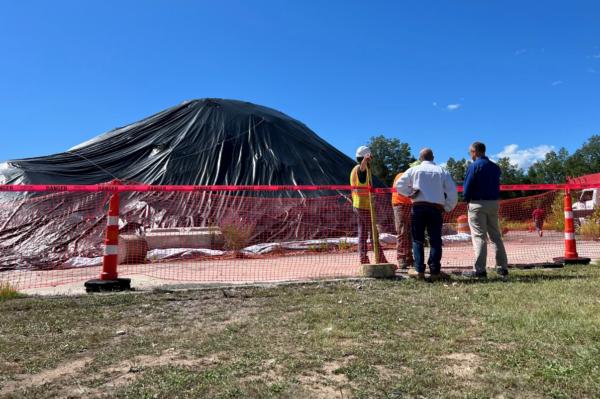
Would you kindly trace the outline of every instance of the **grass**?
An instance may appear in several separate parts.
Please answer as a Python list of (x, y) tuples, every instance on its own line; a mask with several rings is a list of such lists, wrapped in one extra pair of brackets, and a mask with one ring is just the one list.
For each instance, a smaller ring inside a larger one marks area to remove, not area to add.
[[(503, 219), (499, 219), (499, 227), (501, 231), (505, 227), (510, 231), (524, 231), (535, 230), (535, 223), (533, 220), (524, 222), (516, 221), (507, 221)], [(543, 225), (543, 230), (550, 230), (551, 225), (545, 221)]]
[(600, 237), (600, 207), (594, 206), (594, 212), (587, 217), (586, 223), (581, 224), (579, 227), (578, 232), (582, 240), (598, 240)]
[(23, 295), (18, 293), (18, 287), (12, 285), (8, 282), (2, 282), (0, 279), (0, 302), (11, 299), (14, 299), (19, 297), (23, 297)]
[[(457, 279), (442, 283), (379, 280), (363, 282), (202, 291), (104, 295), (48, 299), (32, 297), (0, 302), (0, 396), (7, 398), (94, 397), (102, 394), (118, 398), (184, 398), (203, 397), (226, 398), (500, 398), (575, 398), (600, 397), (600, 300), (597, 289), (600, 279), (600, 266), (573, 266), (552, 271), (512, 272), (505, 281), (492, 274), (486, 282)], [(116, 330), (126, 330), (126, 335), (117, 335)]]
[[(556, 195), (551, 207), (551, 211), (548, 215), (548, 219), (547, 221), (548, 225), (547, 229), (550, 230), (560, 231), (564, 231), (565, 227), (564, 205), (565, 193), (561, 191)], [(577, 199), (572, 191), (571, 196), (572, 204), (576, 203)], [(546, 222), (543, 227), (546, 229)]]
[(349, 243), (349, 239), (351, 234), (348, 230), (345, 233), (345, 238), (340, 239), (338, 245), (339, 250), (345, 251), (346, 250), (352, 250), (355, 248), (355, 244)]
[(308, 250), (311, 252), (328, 252), (329, 250), (329, 245), (327, 239), (322, 239), (319, 244), (317, 244), (309, 245)]
[(600, 238), (600, 224), (594, 220), (588, 220), (587, 223), (582, 224), (579, 228), (579, 234), (582, 240), (596, 240)]
[(340, 239), (338, 246), (339, 249), (343, 251), (346, 250), (351, 250), (355, 248), (355, 245), (351, 243), (349, 243), (347, 239)]

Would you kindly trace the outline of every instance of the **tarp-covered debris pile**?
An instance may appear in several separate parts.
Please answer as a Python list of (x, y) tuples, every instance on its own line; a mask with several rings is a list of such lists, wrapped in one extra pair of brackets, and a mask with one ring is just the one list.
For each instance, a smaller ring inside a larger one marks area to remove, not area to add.
[[(138, 235), (145, 236), (148, 229), (165, 228), (193, 228), (214, 226), (223, 230), (225, 224), (232, 222), (248, 230), (248, 237), (243, 243), (243, 247), (262, 244), (272, 244), (357, 236), (357, 226), (349, 193), (345, 195), (317, 198), (276, 198), (248, 197), (202, 192), (187, 193), (177, 192), (131, 192), (120, 194), (119, 234), (124, 235)], [(110, 194), (105, 192), (91, 193), (75, 193), (65, 192), (34, 198), (0, 206), (0, 270), (29, 268), (46, 269), (68, 266), (71, 258), (94, 258), (102, 256)], [(390, 195), (376, 195), (377, 218), (390, 232), (393, 228), (393, 220)], [(224, 250), (228, 248), (219, 247), (209, 249)]]
[[(335, 148), (302, 123), (274, 109), (242, 101), (218, 99), (201, 99), (187, 101), (132, 124), (103, 134), (62, 153), (34, 158), (9, 160), (0, 164), (0, 184), (48, 184), (55, 185), (98, 184), (115, 179), (130, 180), (152, 185), (348, 185), (350, 172), (357, 162)], [(340, 194), (332, 191), (282, 191), (278, 192), (242, 192), (235, 195), (270, 197), (320, 197)], [(0, 193), (0, 204), (37, 195), (33, 194)], [(375, 176), (374, 187), (386, 187)]]

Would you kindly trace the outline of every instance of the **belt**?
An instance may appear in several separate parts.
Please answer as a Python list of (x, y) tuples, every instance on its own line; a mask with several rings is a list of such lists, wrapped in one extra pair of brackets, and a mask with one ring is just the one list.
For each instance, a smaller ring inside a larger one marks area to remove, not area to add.
[(471, 198), (471, 200), (484, 201), (495, 201), (499, 199), (497, 199), (481, 198)]
[(444, 206), (440, 204), (422, 201), (412, 203), (413, 207), (418, 206), (433, 206), (443, 211), (445, 211), (445, 210)]

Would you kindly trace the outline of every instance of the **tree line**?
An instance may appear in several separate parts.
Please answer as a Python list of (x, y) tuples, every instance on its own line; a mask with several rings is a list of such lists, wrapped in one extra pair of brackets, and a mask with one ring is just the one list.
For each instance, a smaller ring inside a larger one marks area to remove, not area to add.
[[(546, 154), (544, 159), (536, 161), (533, 165), (526, 170), (511, 162), (508, 157), (500, 158), (496, 162), (502, 171), (501, 184), (505, 185), (528, 184), (542, 184), (565, 183), (568, 176), (573, 177), (596, 173), (600, 173), (600, 135), (594, 135), (583, 143), (581, 147), (571, 154), (563, 147), (558, 152), (552, 151)], [(405, 171), (416, 159), (412, 154), (410, 145), (395, 138), (389, 139), (382, 136), (373, 136), (367, 144), (373, 154), (372, 171), (380, 180), (392, 188), (394, 179), (397, 174)], [(467, 168), (473, 162), (464, 158), (457, 160), (452, 157), (447, 161), (445, 168), (458, 186), (463, 184)], [(506, 191), (501, 193), (502, 199), (514, 198), (533, 194), (524, 192)]]

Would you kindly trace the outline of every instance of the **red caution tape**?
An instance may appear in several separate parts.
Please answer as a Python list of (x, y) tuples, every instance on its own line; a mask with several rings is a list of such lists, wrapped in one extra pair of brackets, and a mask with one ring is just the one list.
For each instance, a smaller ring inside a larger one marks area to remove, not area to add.
[[(231, 185), (223, 186), (169, 186), (147, 185), (0, 185), (0, 192), (112, 192), (116, 191), (121, 192), (192, 192), (205, 191), (209, 192), (238, 191), (333, 191), (340, 190), (365, 189), (365, 187), (360, 187), (345, 185), (313, 186), (235, 186)], [(501, 185), (499, 190), (506, 191), (533, 190), (583, 189), (598, 187), (600, 188), (600, 184), (530, 184), (528, 185)], [(375, 193), (390, 193), (395, 192), (395, 188), (376, 188), (372, 190)], [(459, 186), (457, 190), (463, 192), (463, 188)]]

